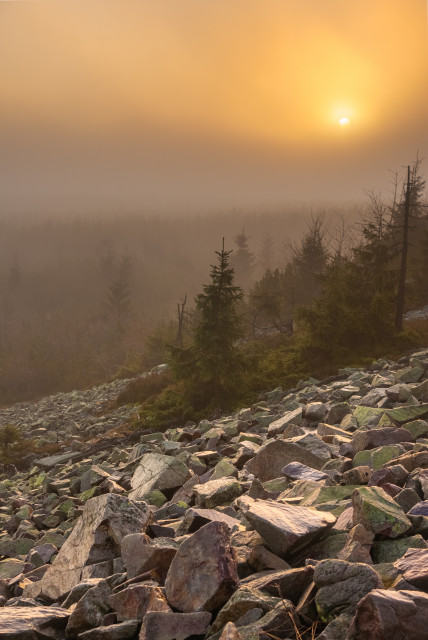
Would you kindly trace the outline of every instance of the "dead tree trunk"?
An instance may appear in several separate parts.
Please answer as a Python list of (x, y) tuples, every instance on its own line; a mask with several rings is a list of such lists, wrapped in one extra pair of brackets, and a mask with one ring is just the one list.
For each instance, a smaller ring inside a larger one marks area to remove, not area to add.
[(410, 205), (411, 182), (410, 177), (410, 166), (408, 166), (407, 187), (406, 185), (405, 201), (403, 227), (402, 247), (401, 256), (401, 261), (397, 294), (396, 309), (395, 328), (399, 331), (401, 331), (403, 327), (403, 318), (405, 303), (405, 285), (407, 264), (408, 244), (408, 231), (409, 227)]

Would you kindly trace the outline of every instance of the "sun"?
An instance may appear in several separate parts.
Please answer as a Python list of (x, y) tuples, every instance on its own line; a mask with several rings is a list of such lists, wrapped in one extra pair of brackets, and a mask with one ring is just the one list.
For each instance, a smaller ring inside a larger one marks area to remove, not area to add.
[(338, 122), (341, 127), (346, 127), (350, 125), (350, 120), (348, 117), (344, 116), (340, 118)]

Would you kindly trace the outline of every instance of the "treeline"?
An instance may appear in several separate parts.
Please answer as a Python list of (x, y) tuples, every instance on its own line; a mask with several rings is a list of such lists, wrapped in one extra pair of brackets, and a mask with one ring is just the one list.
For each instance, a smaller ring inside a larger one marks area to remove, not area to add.
[[(177, 339), (177, 305), (187, 296), (186, 315), (208, 272), (212, 254), (223, 235), (226, 239), (226, 246), (240, 250), (234, 239), (239, 236), (251, 237), (252, 268), (241, 275), (247, 290), (268, 266), (283, 267), (290, 246), (304, 230), (308, 213), (304, 208), (284, 211), (279, 208), (273, 212), (249, 212), (237, 211), (200, 215), (195, 213), (168, 215), (164, 213), (132, 215), (45, 218), (36, 214), (32, 219), (4, 216), (0, 221), (0, 404), (12, 403), (59, 391), (88, 386), (104, 381), (122, 369), (123, 373), (153, 366), (161, 358), (166, 340)], [(358, 207), (346, 209), (346, 216), (354, 219), (359, 215)]]
[(393, 198), (388, 203), (371, 192), (366, 213), (352, 235), (343, 225), (333, 233), (328, 229), (324, 216), (318, 215), (309, 219), (303, 238), (291, 250), (291, 256), (283, 268), (267, 269), (261, 278), (249, 287), (249, 294), (244, 297), (243, 280), (251, 271), (254, 260), (244, 231), (236, 236), (237, 251), (233, 252), (217, 252), (218, 261), (211, 268), (210, 279), (196, 299), (195, 307), (185, 317), (183, 301), (179, 324), (179, 344), (173, 344), (173, 335), (165, 340), (163, 356), (171, 366), (172, 377), (164, 374), (164, 391), (149, 400), (144, 396), (152, 384), (145, 381), (135, 387), (134, 400), (143, 402), (143, 425), (160, 428), (171, 422), (201, 417), (200, 411), (227, 410), (255, 398), (257, 393), (277, 385), (290, 386), (302, 377), (332, 375), (339, 365), (359, 364), (366, 358), (373, 359), (383, 354), (391, 354), (418, 343), (428, 336), (426, 329), (423, 336), (403, 328), (403, 314), (406, 309), (428, 305), (428, 203), (424, 200), (425, 182), (418, 159), (400, 184), (397, 178)]
[(206, 281), (214, 253), (224, 236), (230, 267), (234, 269), (233, 285), (244, 289), (236, 310), (241, 321), (240, 335), (235, 337), (251, 372), (242, 388), (248, 395), (277, 384), (289, 384), (302, 374), (334, 368), (335, 363), (347, 364), (353, 357), (375, 355), (398, 335), (395, 325), (397, 294), (404, 247), (406, 196), (408, 192), (409, 225), (407, 242), (406, 309), (428, 304), (428, 210), (424, 197), (425, 184), (419, 160), (412, 167), (408, 191), (406, 179), (396, 182), (394, 195), (388, 202), (371, 192), (364, 207), (347, 208), (338, 213), (325, 212), (312, 214), (305, 210), (247, 213), (238, 211), (215, 215), (162, 215), (8, 221), (1, 221), (0, 253), (0, 403), (4, 404), (99, 383), (116, 375), (134, 375), (170, 358), (170, 347), (191, 348), (202, 310), (194, 301)]

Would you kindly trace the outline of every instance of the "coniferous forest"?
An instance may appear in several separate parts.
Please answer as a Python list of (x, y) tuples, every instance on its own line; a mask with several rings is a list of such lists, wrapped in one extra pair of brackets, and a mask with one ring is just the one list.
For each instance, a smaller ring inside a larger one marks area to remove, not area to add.
[[(180, 216), (138, 215), (104, 218), (64, 217), (33, 221), (23, 218), (2, 220), (0, 390), (3, 404), (31, 399), (44, 394), (88, 386), (116, 376), (128, 377), (169, 360), (173, 371), (198, 370), (196, 352), (205, 349), (203, 324), (208, 322), (203, 290), (209, 291), (211, 269), (224, 236), (230, 285), (235, 293), (232, 306), (233, 343), (240, 380), (233, 394), (223, 394), (223, 403), (233, 404), (238, 398), (262, 390), (263, 385), (292, 382), (298, 375), (322, 373), (350, 358), (371, 357), (383, 349), (418, 341), (414, 329), (397, 325), (397, 298), (404, 250), (406, 254), (404, 311), (428, 304), (428, 214), (423, 163), (418, 160), (411, 166), (409, 176), (397, 174), (393, 198), (386, 198), (369, 191), (363, 205), (334, 210), (310, 211), (241, 212)], [(222, 403), (213, 398), (190, 401), (190, 405), (219, 408)]]

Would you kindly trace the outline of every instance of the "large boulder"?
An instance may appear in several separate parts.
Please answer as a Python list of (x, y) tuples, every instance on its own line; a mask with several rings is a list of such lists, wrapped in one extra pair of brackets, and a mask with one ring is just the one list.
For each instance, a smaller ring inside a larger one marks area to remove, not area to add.
[(151, 492), (156, 489), (162, 492), (169, 491), (182, 487), (185, 482), (191, 477), (191, 473), (184, 463), (173, 457), (156, 453), (149, 453), (142, 456), (139, 465), (135, 471), (131, 481), (132, 492), (128, 496), (133, 499), (143, 498)]
[(428, 595), (419, 591), (400, 591), (375, 589), (366, 595), (358, 604), (355, 615), (345, 640), (426, 640), (427, 636), (428, 602)]
[(248, 521), (266, 542), (266, 546), (274, 553), (282, 557), (294, 552), (298, 551), (310, 543), (328, 528), (335, 524), (336, 518), (333, 514), (326, 512), (321, 512), (311, 508), (289, 505), (267, 500), (255, 500), (244, 496), (239, 502), (240, 507)]
[(151, 519), (152, 515), (146, 503), (137, 504), (124, 497), (114, 494), (106, 494), (88, 500), (80, 517), (69, 537), (64, 544), (55, 560), (42, 579), (25, 587), (23, 596), (31, 598), (41, 597), (53, 601), (63, 597), (84, 578), (104, 576), (96, 576), (92, 568), (106, 564), (103, 568), (109, 576), (113, 573), (112, 560), (120, 555), (120, 546), (123, 538), (131, 533), (144, 531)]
[(237, 566), (235, 558), (230, 545), (230, 535), (228, 526), (222, 522), (210, 522), (197, 531), (181, 544), (171, 564), (165, 583), (166, 595), (169, 604), (180, 611), (184, 612), (213, 611), (224, 605), (236, 588), (238, 583)]

